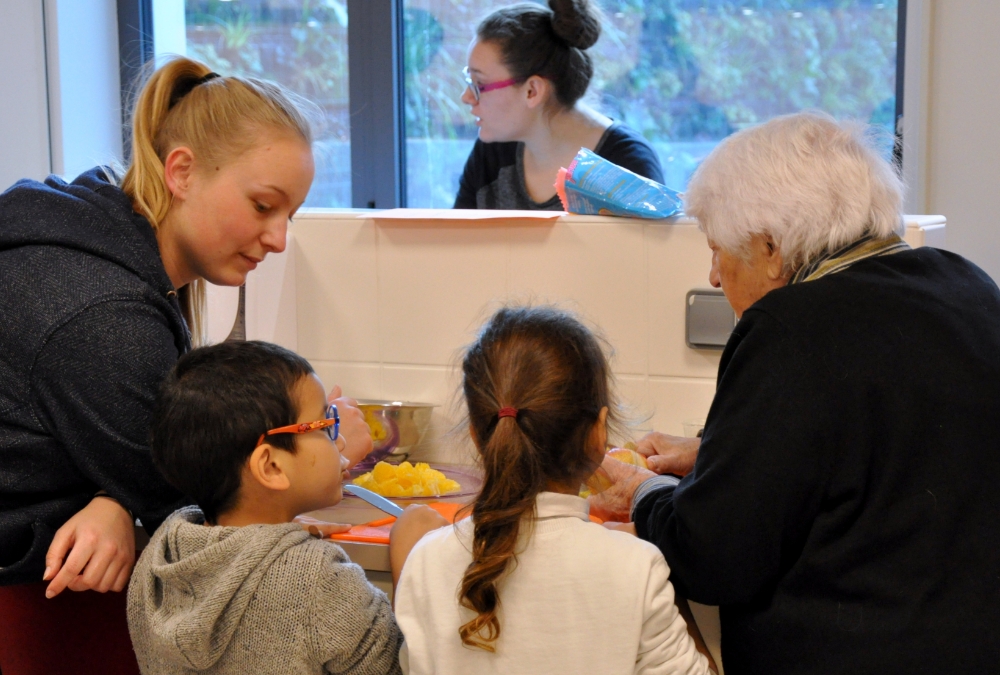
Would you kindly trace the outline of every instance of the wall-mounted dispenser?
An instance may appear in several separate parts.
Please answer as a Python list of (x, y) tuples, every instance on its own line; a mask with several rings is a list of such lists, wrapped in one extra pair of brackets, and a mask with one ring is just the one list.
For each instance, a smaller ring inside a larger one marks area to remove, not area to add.
[(688, 292), (686, 296), (686, 341), (689, 348), (702, 349), (723, 349), (737, 321), (735, 313), (721, 290), (695, 289)]

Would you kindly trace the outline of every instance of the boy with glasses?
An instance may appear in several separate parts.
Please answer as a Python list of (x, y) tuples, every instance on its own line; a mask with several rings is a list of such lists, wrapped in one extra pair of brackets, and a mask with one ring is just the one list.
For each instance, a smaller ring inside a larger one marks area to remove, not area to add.
[(314, 538), (292, 520), (296, 515), (339, 503), (347, 468), (337, 407), (328, 404), (323, 385), (306, 360), (279, 346), (261, 342), (230, 342), (195, 350), (181, 358), (161, 388), (150, 437), (154, 462), (169, 482), (199, 505), (177, 511), (157, 530), (134, 569), (128, 596), (130, 633), (142, 672), (147, 675), (197, 671), (216, 674), (257, 672), (382, 674), (399, 672), (398, 654), (401, 638), (386, 595), (368, 582), (363, 572), (335, 543)]

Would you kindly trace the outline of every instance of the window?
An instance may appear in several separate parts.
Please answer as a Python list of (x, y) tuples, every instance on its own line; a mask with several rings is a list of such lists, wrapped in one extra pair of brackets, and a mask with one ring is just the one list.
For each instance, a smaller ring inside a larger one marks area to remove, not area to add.
[[(505, 0), (119, 0), (120, 21), (123, 7), (153, 8), (157, 53), (182, 51), (223, 71), (274, 79), (318, 103), (327, 114), (327, 127), (317, 143), (317, 175), (308, 206), (451, 207), (460, 174), (477, 134), (474, 120), (461, 100), (466, 51), (478, 21)], [(682, 190), (699, 162), (728, 134), (780, 114), (814, 108), (883, 125), (891, 131), (901, 109), (897, 94), (897, 27), (905, 17), (905, 0), (597, 0), (607, 20), (600, 40), (592, 49), (596, 72), (585, 102), (641, 132), (659, 153), (668, 186)], [(131, 45), (123, 32), (123, 55)]]
[[(659, 153), (667, 185), (682, 191), (699, 162), (728, 134), (778, 115), (805, 109), (822, 109), (838, 117), (852, 117), (895, 128), (898, 2), (862, 0), (601, 0), (606, 22), (599, 42), (591, 49), (596, 73), (585, 102), (642, 133)], [(463, 166), (477, 133), (471, 115), (459, 99), (464, 87), (460, 74), (477, 21), (498, 5), (490, 0), (405, 0), (406, 145), (408, 206), (445, 207), (452, 205)]]
[(325, 123), (315, 143), (316, 176), (306, 206), (347, 207), (352, 206), (349, 100), (349, 71), (347, 43), (348, 13), (346, 0), (273, 0), (256, 2), (213, 0), (164, 0), (154, 4), (155, 54), (180, 53), (203, 62), (211, 68), (227, 74), (248, 76), (276, 81), (317, 104), (324, 113)]

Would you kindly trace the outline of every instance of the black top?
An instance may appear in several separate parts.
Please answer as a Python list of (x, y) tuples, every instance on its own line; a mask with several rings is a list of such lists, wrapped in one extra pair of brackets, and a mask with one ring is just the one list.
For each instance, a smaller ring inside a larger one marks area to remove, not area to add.
[(42, 580), (44, 557), (55, 531), (103, 489), (141, 519), (149, 533), (180, 504), (180, 495), (164, 481), (152, 463), (148, 447), (151, 412), (159, 385), (181, 354), (190, 349), (190, 337), (169, 278), (163, 266), (154, 233), (147, 220), (133, 212), (129, 198), (95, 168), (68, 185), (54, 176), (42, 183), (21, 181), (0, 196), (0, 585)]
[(635, 506), (638, 535), (659, 545), (668, 561), (678, 593), (700, 602), (720, 605), (725, 673), (928, 673), (993, 671), (1000, 660), (1000, 313), (1000, 290), (982, 270), (955, 254), (922, 248), (863, 261), (837, 274), (772, 291), (744, 313), (723, 353), (715, 396), (694, 470), (675, 487), (655, 491)]
[[(465, 166), (460, 182), (459, 191), (453, 208), (476, 209), (564, 210), (557, 195), (542, 203), (534, 202), (529, 195), (525, 184), (523, 162), (524, 143), (518, 142), (484, 143), (477, 140)], [(607, 128), (593, 152), (611, 162), (640, 175), (660, 183), (664, 180), (660, 163), (656, 152), (644, 138), (625, 125), (616, 122)]]

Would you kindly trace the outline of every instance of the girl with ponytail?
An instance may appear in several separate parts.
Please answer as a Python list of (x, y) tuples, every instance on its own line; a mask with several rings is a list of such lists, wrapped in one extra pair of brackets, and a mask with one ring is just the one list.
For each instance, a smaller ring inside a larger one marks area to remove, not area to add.
[[(137, 517), (150, 534), (183, 500), (155, 470), (148, 447), (149, 424), (158, 387), (180, 356), (202, 340), (203, 282), (237, 287), (268, 253), (283, 251), (289, 220), (306, 198), (314, 173), (307, 105), (271, 82), (214, 74), (204, 64), (178, 57), (151, 73), (139, 90), (131, 118), (131, 158), (123, 173), (97, 166), (68, 184), (54, 175), (42, 183), (24, 179), (0, 196), (0, 323), (0, 448), (0, 587), (23, 585), (26, 598), (40, 602), (65, 590), (122, 591), (135, 561), (134, 521)], [(81, 631), (95, 631), (93, 644), (106, 644), (101, 628), (111, 622), (123, 632), (125, 599), (62, 599), (37, 610), (71, 612), (97, 606), (92, 621), (75, 621)], [(54, 620), (29, 629), (31, 634), (44, 635), (46, 627), (65, 625)], [(341, 418), (350, 406), (340, 400)], [(134, 661), (124, 634), (126, 656)]]
[(465, 75), (467, 86), (460, 100), (469, 105), (479, 128), (479, 137), (466, 163), (454, 208), (563, 210), (553, 186), (559, 167), (567, 167), (583, 146), (608, 160), (644, 177), (663, 182), (662, 169), (655, 151), (641, 135), (581, 102), (595, 70), (588, 49), (596, 43), (601, 33), (601, 16), (589, 0), (549, 0), (548, 7), (525, 2), (495, 10), (480, 23), (469, 49)]
[(409, 507), (393, 528), (392, 570), (399, 581), (394, 605), (406, 642), (404, 661), (412, 673), (706, 673), (710, 665), (697, 649), (676, 606), (667, 565), (657, 548), (626, 533), (607, 529), (589, 520), (587, 501), (578, 496), (581, 483), (596, 470), (604, 456), (608, 425), (617, 425), (610, 370), (599, 340), (575, 318), (554, 308), (509, 307), (499, 310), (485, 325), (463, 360), (463, 391), (468, 410), (469, 431), (480, 458), (485, 480), (468, 520), (421, 535), (440, 524), (421, 507)]

